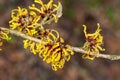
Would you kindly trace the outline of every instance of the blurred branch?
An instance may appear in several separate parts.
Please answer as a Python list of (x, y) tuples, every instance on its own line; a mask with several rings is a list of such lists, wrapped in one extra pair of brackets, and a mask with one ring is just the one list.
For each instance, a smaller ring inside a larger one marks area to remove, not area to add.
[[(9, 33), (23, 38), (26, 39), (39, 43), (47, 44), (45, 43), (47, 42), (44, 42), (36, 38), (31, 37), (26, 35), (23, 33), (19, 32), (15, 30), (11, 30), (7, 28), (4, 28), (0, 27), (1, 30), (5, 31), (9, 31)], [(93, 53), (89, 54), (98, 58), (103, 58), (111, 60), (119, 60), (120, 59), (120, 55), (115, 55), (101, 54), (102, 53), (98, 54), (91, 54)], [(76, 52), (82, 53), (83, 54), (87, 54), (87, 51), (83, 50), (82, 48), (76, 47), (71, 46), (71, 49)]]

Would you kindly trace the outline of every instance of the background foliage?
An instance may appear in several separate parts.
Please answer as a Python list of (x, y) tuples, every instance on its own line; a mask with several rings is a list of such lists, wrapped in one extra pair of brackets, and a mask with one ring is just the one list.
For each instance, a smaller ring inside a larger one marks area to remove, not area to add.
[[(81, 54), (78, 54), (72, 57), (72, 59), (67, 63), (66, 63), (64, 68), (63, 69), (56, 72), (52, 71), (51, 67), (40, 59), (38, 56), (35, 56), (28, 51), (30, 50), (24, 50), (22, 47), (22, 39), (18, 37), (13, 37), (14, 39), (13, 38), (10, 42), (6, 42), (3, 46), (3, 50), (0, 55), (0, 80), (119, 80), (120, 78), (119, 73), (120, 75), (119, 65), (120, 67), (120, 61), (112, 61), (104, 59), (95, 59), (94, 61), (84, 60), (81, 58)], [(74, 46), (79, 46), (83, 45), (84, 39), (83, 29), (82, 24), (86, 24), (88, 27), (88, 32), (94, 32), (97, 28), (96, 24), (98, 21), (101, 25), (102, 29), (102, 33), (104, 36), (104, 43), (106, 50), (105, 54), (116, 54), (120, 55), (120, 25), (119, 20), (120, 22), (120, 15), (119, 17), (120, 11), (120, 1), (118, 0), (66, 0), (61, 0), (61, 1), (63, 5), (63, 14), (62, 18), (60, 18), (58, 23), (57, 24), (53, 23), (53, 24), (47, 26), (55, 29), (59, 31), (62, 37), (64, 37), (65, 41), (70, 44)], [(0, 0), (0, 26), (3, 26), (8, 27), (8, 22), (10, 19), (10, 14), (11, 10), (19, 6), (25, 7), (29, 5), (34, 1), (32, 0)], [(57, 0), (55, 0), (56, 3)]]

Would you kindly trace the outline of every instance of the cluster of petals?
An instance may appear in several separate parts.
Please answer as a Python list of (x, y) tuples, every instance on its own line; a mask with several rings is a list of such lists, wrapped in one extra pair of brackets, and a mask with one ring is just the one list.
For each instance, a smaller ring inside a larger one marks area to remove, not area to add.
[(97, 25), (98, 26), (97, 30), (93, 33), (87, 33), (86, 30), (86, 25), (83, 25), (84, 29), (85, 39), (86, 37), (86, 42), (84, 44), (83, 48), (86, 52), (87, 50), (87, 54), (83, 54), (83, 56), (81, 57), (92, 60), (96, 57), (89, 54), (99, 54), (99, 51), (103, 51), (106, 49), (102, 48), (101, 44), (102, 46), (103, 42), (103, 37), (100, 33), (101, 29), (100, 28), (99, 22)]
[[(40, 40), (41, 42), (38, 43), (30, 40), (23, 40), (24, 47), (25, 49), (29, 48), (31, 52), (35, 55), (37, 55), (41, 58), (47, 63), (51, 64), (53, 70), (56, 71), (64, 67), (65, 62), (69, 61), (71, 57), (74, 53), (70, 46), (70, 45), (64, 43), (64, 39), (59, 35), (58, 31), (57, 31), (53, 29), (47, 29), (42, 25), (49, 24), (52, 22), (56, 22), (57, 23), (59, 18), (62, 16), (62, 6), (60, 2), (59, 2), (56, 4), (53, 3), (53, 0), (49, 0), (49, 2), (47, 3), (45, 3), (41, 0), (34, 0), (34, 4), (33, 4), (27, 8), (23, 8), (19, 7), (17, 9), (13, 9), (11, 14), (11, 18), (13, 18), (9, 21), (10, 29), (15, 30), (16, 30), (23, 33), (27, 35), (35, 38)], [(92, 60), (96, 57), (90, 54), (99, 54), (100, 51), (104, 51), (105, 49), (101, 46), (103, 43), (103, 37), (100, 33), (101, 31), (100, 26), (101, 25), (97, 24), (98, 26), (97, 30), (93, 33), (87, 33), (86, 29), (86, 25), (83, 25), (84, 29), (84, 31), (83, 29), (85, 35), (86, 41), (84, 44), (83, 49), (88, 53), (83, 54), (83, 58)], [(0, 47), (2, 44), (1, 39), (7, 39), (9, 38), (6, 33), (0, 31)], [(44, 42), (45, 42), (45, 44), (41, 43)]]
[[(3, 42), (3, 40), (9, 40), (12, 39), (8, 36), (9, 32), (7, 31), (2, 31), (0, 28), (0, 46), (2, 46)], [(1, 48), (0, 51), (2, 50)]]
[[(18, 7), (17, 9), (13, 9), (12, 11), (11, 18), (12, 18), (9, 22), (10, 27), (12, 30), (16, 30), (21, 32), (32, 37), (36, 38), (42, 41), (39, 43), (33, 41), (27, 40), (23, 40), (24, 48), (29, 48), (31, 52), (35, 55), (37, 55), (38, 54), (41, 59), (42, 57), (43, 61), (44, 61), (50, 64), (51, 64), (53, 70), (55, 71), (64, 67), (65, 62), (70, 60), (71, 56), (72, 55), (74, 54), (69, 45), (65, 44), (63, 38), (60, 37), (58, 32), (57, 31), (52, 29), (48, 29), (44, 28), (43, 23), (46, 24), (48, 24), (52, 22), (52, 21), (57, 22), (58, 20), (58, 18), (60, 18), (62, 14), (62, 6), (60, 2), (57, 3), (59, 4), (55, 4), (54, 5), (53, 0), (51, 0), (46, 4), (41, 0), (34, 0), (35, 3), (30, 6), (29, 5), (29, 10), (25, 8)], [(36, 6), (37, 4), (41, 7), (40, 8)], [(47, 43), (46, 44), (42, 44), (44, 43), (40, 43), (43, 42)]]
[[(29, 47), (31, 52), (35, 54), (35, 55), (39, 55), (39, 57), (43, 59), (43, 61), (47, 62), (47, 63), (51, 64), (53, 70), (56, 71), (59, 69), (63, 68), (65, 63), (66, 62), (70, 60), (72, 54), (73, 55), (74, 53), (71, 49), (69, 45), (65, 45), (64, 42), (64, 41), (61, 37), (57, 38), (58, 36), (56, 37), (55, 35), (53, 38), (48, 36), (49, 34), (48, 32), (48, 35), (44, 36), (41, 34), (42, 37), (39, 39), (42, 41), (46, 41), (44, 40), (49, 41), (45, 43), (47, 44), (37, 43), (29, 40), (25, 40), (23, 41), (24, 43), (24, 47), (25, 49)], [(51, 32), (50, 35), (51, 33), (53, 37), (53, 35)], [(50, 38), (47, 38), (48, 37)]]

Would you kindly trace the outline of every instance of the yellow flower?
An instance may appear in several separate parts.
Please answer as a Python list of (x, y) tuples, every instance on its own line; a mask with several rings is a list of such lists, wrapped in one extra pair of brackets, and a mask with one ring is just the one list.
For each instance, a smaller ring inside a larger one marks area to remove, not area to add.
[(46, 16), (46, 19), (44, 19), (44, 23), (50, 23), (53, 19), (56, 23), (58, 20), (58, 18), (62, 16), (62, 6), (60, 2), (59, 1), (57, 6), (57, 4), (53, 4), (53, 0), (51, 0), (46, 4), (44, 4), (42, 0), (34, 0), (35, 3), (37, 3), (41, 6), (40, 10), (39, 8), (37, 8), (35, 4), (32, 4), (32, 6), (29, 6), (30, 9), (38, 12), (41, 17), (41, 18), (45, 18)]
[[(65, 63), (66, 62), (70, 60), (72, 54), (73, 55), (74, 53), (71, 49), (69, 45), (64, 45), (64, 41), (63, 39), (59, 37), (60, 38), (56, 38), (54, 34), (52, 32), (52, 34), (48, 32), (49, 33), (44, 32), (42, 33), (41, 31), (41, 35), (45, 34), (42, 38), (37, 38), (41, 40), (41, 41), (45, 41), (45, 40), (49, 42), (46, 42), (46, 44), (41, 43), (37, 43), (29, 40), (25, 40), (23, 41), (25, 50), (28, 46), (30, 49), (30, 50), (34, 55), (39, 54), (39, 57), (43, 59), (43, 61), (47, 62), (47, 63), (51, 64), (53, 70), (56, 71), (59, 69), (63, 68)], [(47, 36), (44, 36), (46, 35), (47, 33)], [(52, 40), (53, 38), (53, 42)], [(48, 41), (50, 40), (50, 42)]]
[(23, 32), (29, 35), (32, 35), (30, 33), (34, 31), (35, 33), (35, 28), (38, 26), (40, 26), (40, 24), (38, 24), (38, 22), (40, 18), (39, 15), (38, 17), (36, 13), (32, 11), (28, 12), (29, 11), (25, 8), (22, 8), (18, 7), (18, 9), (16, 9), (12, 10), (12, 14), (11, 15), (12, 18), (9, 22), (9, 26), (10, 24), (11, 29), (16, 29), (21, 32)]
[(39, 31), (37, 31), (37, 33), (33, 36), (47, 43), (51, 44), (55, 42), (59, 39), (59, 34), (56, 30), (50, 29), (39, 29)]
[[(39, 52), (38, 51), (41, 50), (41, 48), (44, 48), (44, 44), (40, 43), (37, 43), (33, 41), (27, 40), (23, 40), (25, 50), (26, 49), (29, 47), (31, 52), (35, 55)], [(39, 50), (38, 50), (38, 46), (39, 48)]]
[(40, 48), (39, 56), (44, 59), (42, 60), (44, 61), (51, 64), (53, 70), (56, 71), (59, 69), (63, 68), (66, 61), (69, 61), (72, 54), (73, 56), (74, 52), (71, 50), (69, 45), (64, 45), (60, 43), (62, 42), (59, 41), (53, 44), (49, 44), (45, 45), (45, 47), (41, 49)]
[(0, 28), (0, 39), (8, 40), (12, 39), (8, 36), (9, 32), (7, 31), (2, 31)]
[[(58, 41), (59, 39), (59, 34), (56, 30), (44, 29), (45, 28), (41, 29), (41, 27), (39, 30), (35, 32), (35, 35), (34, 33), (33, 35), (34, 31), (28, 34), (32, 34), (32, 35), (33, 37), (41, 40), (41, 42), (45, 42), (47, 44), (52, 44)], [(36, 48), (38, 45), (40, 50), (41, 47), (39, 46), (43, 46), (45, 44), (39, 43), (39, 45), (35, 42), (28, 40), (23, 40), (25, 50), (27, 47), (30, 47), (30, 51), (34, 53), (35, 55), (38, 51), (39, 50), (36, 50)], [(32, 30), (31, 29), (31, 31), (32, 31)], [(61, 41), (62, 41), (62, 40), (61, 39)]]
[(99, 51), (104, 51), (105, 49), (100, 46), (103, 44), (103, 37), (100, 33), (101, 29), (100, 28), (99, 22), (98, 25), (97, 23), (98, 27), (96, 31), (94, 32), (96, 33), (87, 33), (86, 30), (86, 25), (84, 25), (83, 24), (84, 30), (86, 41), (83, 47), (83, 49), (85, 49), (88, 53), (87, 54), (83, 54), (83, 58), (89, 59), (93, 60), (95, 57), (89, 54), (99, 54)]
[[(33, 29), (33, 32), (29, 33), (30, 34), (35, 38), (42, 40), (40, 41), (43, 42), (45, 42), (47, 44), (52, 44), (58, 41), (59, 39), (59, 33), (55, 30), (53, 30), (41, 28), (37, 31), (37, 29), (35, 33)], [(34, 42), (29, 40), (23, 40), (25, 50), (27, 47), (30, 47), (30, 51), (34, 53), (35, 55), (37, 53), (35, 49), (37, 46), (39, 46), (39, 45), (36, 45), (37, 43)], [(42, 46), (40, 45), (43, 43), (40, 44), (39, 42), (40, 46)], [(32, 30), (31, 29), (31, 31), (32, 31)], [(61, 41), (62, 41), (62, 40), (61, 39)]]
[[(7, 31), (2, 31), (0, 28), (0, 45), (1, 47), (3, 43), (2, 40), (10, 40), (12, 38), (8, 37), (9, 32)], [(1, 48), (0, 51), (2, 50)]]

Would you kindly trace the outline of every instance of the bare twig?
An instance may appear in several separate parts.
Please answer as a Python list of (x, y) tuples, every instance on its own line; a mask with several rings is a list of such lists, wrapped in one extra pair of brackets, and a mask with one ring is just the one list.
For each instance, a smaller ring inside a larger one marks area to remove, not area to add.
[[(0, 27), (1, 30), (5, 31), (9, 31), (9, 33), (14, 35), (19, 36), (25, 39), (26, 39), (37, 42), (37, 43), (41, 43), (46, 44), (46, 42), (44, 42), (38, 39), (28, 36), (23, 33), (19, 32), (15, 30), (12, 30), (5, 28)], [(120, 55), (115, 55), (101, 54), (91, 54), (93, 53), (89, 54), (99, 58), (103, 58), (111, 60), (119, 60), (120, 59)], [(81, 48), (71, 46), (71, 49), (76, 52), (82, 53), (83, 54), (87, 54), (87, 51), (86, 51)]]

